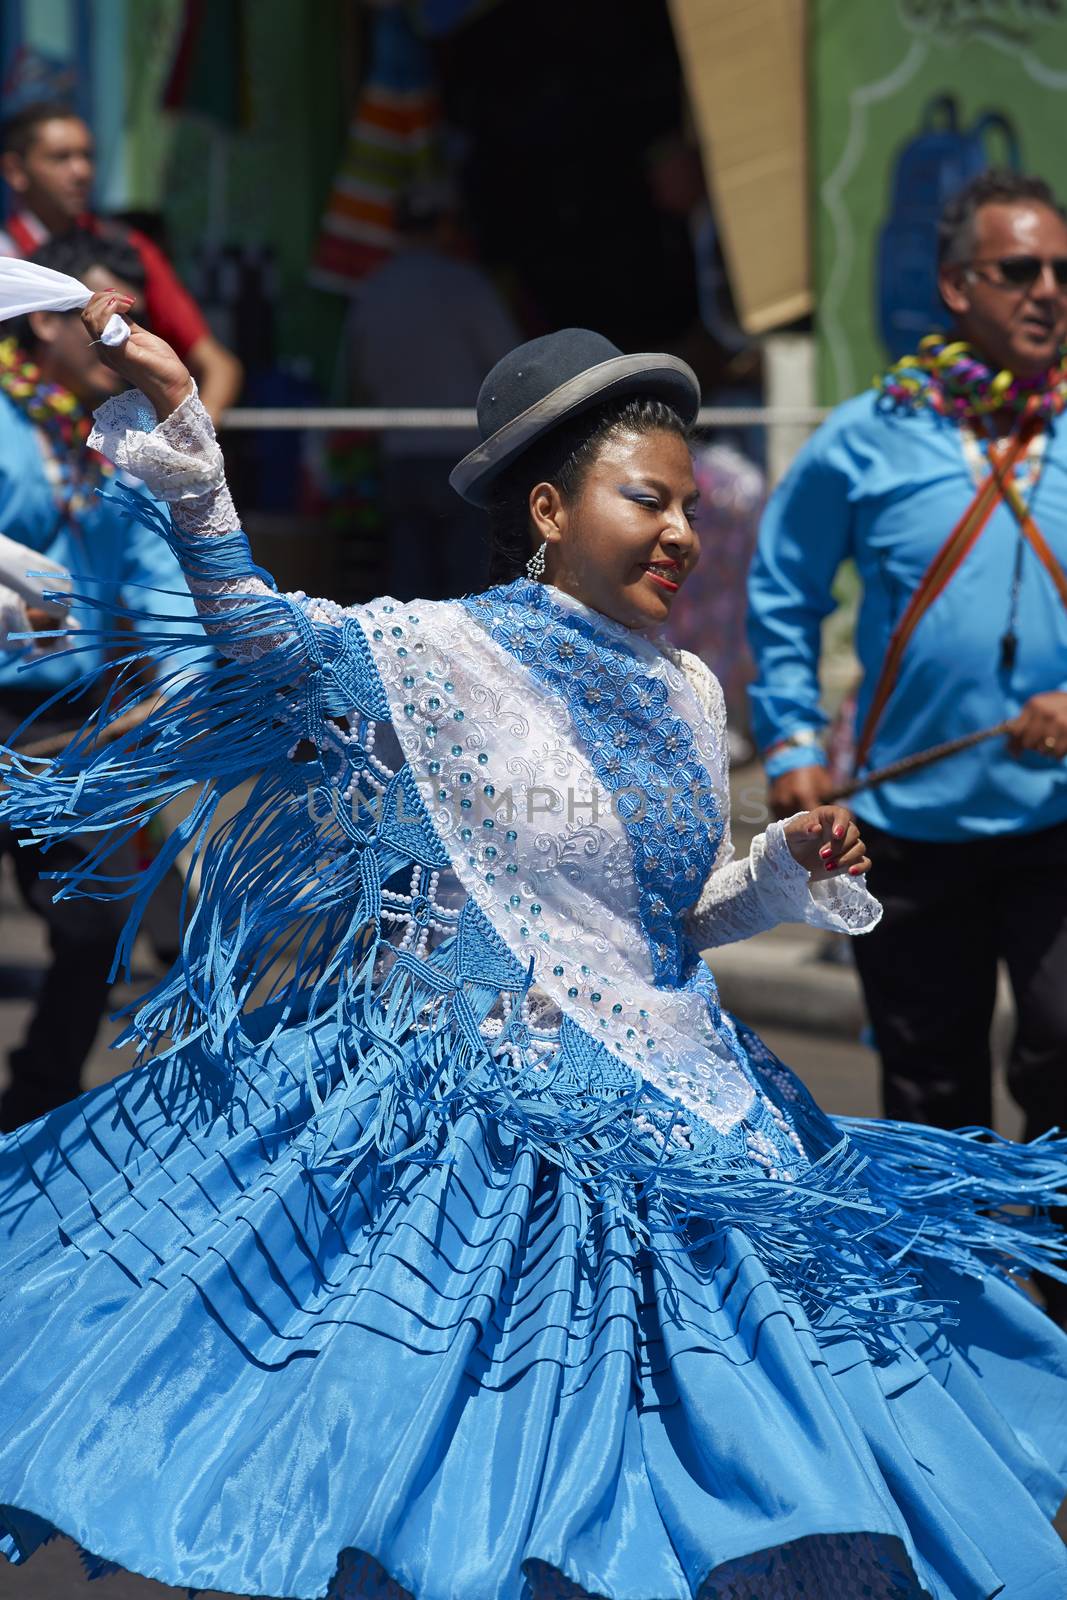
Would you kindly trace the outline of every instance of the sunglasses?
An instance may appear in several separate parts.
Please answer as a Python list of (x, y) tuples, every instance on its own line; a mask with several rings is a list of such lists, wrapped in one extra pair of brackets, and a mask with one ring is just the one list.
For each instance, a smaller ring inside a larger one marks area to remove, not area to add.
[(1059, 257), (1046, 260), (1034, 255), (1018, 255), (972, 261), (970, 265), (972, 270), (984, 265), (995, 266), (999, 275), (997, 279), (983, 278), (986, 282), (1019, 289), (1032, 287), (1040, 277), (1046, 265), (1051, 267), (1058, 289), (1067, 289), (1067, 257)]

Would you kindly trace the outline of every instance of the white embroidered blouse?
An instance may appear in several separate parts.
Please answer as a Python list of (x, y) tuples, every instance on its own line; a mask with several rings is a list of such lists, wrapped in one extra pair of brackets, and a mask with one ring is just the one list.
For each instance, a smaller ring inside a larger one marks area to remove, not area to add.
[[(387, 599), (348, 609), (300, 595), (290, 597), (315, 623), (359, 626), (387, 695), (396, 742), (394, 763), (407, 762), (452, 865), (452, 882), (434, 884), (439, 907), (468, 895), (533, 974), (527, 1006), (533, 1027), (549, 1030), (568, 1016), (670, 1096), (724, 1132), (748, 1114), (756, 1092), (697, 950), (739, 940), (787, 920), (857, 934), (874, 927), (881, 910), (861, 880), (843, 877), (814, 884), (789, 853), (783, 823), (772, 823), (739, 861), (731, 843), (724, 704), (718, 683), (699, 658), (622, 627), (548, 586), (519, 585), (467, 601), (408, 603)], [(146, 433), (143, 396), (121, 395), (98, 410), (91, 444), (170, 503), (175, 524), (188, 539), (210, 539), (239, 527), (212, 427), (194, 392), (165, 422)], [(250, 574), (207, 582), (190, 573), (190, 584), (208, 629), (249, 596), (271, 592), (262, 578)], [(260, 637), (239, 648), (251, 659), (277, 642)]]

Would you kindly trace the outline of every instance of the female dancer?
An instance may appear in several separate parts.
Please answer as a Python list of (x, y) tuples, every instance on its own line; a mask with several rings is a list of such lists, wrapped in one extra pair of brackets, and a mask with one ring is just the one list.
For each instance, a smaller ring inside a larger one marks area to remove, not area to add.
[[(1067, 1589), (1067, 1559), (1050, 1526), (1067, 1469), (1067, 1341), (1009, 1276), (1055, 1254), (1055, 1232), (1007, 1207), (1064, 1203), (1065, 1149), (826, 1117), (752, 1034), (723, 1013), (697, 950), (792, 918), (859, 933), (876, 920), (855, 825), (833, 806), (768, 828), (745, 861), (731, 860), (721, 692), (699, 661), (659, 644), (657, 631), (697, 555), (686, 428), (699, 398), (691, 372), (669, 356), (623, 356), (598, 335), (572, 330), (524, 345), (492, 370), (478, 402), (483, 443), (454, 470), (453, 485), (490, 511), (500, 585), (458, 603), (337, 606), (279, 593), (249, 562), (207, 417), (174, 353), (140, 329), (105, 357), (139, 390), (98, 412), (95, 443), (173, 504), (173, 527), (160, 518), (228, 665), (197, 678), (183, 656), (143, 726), (106, 742), (98, 723), (51, 764), (10, 758), (5, 816), (45, 838), (100, 831), (80, 882), (101, 893), (109, 850), (146, 816), (186, 790), (193, 804), (171, 847), (201, 851), (201, 890), (177, 968), (132, 1018), (145, 1064), (0, 1144), (10, 1255), (0, 1313), (0, 1515), (16, 1560), (59, 1527), (97, 1557), (172, 1582), (253, 1596), (412, 1595), (419, 1600), (676, 1600), (867, 1595), (882, 1600), (1057, 1600)], [(203, 844), (221, 795), (257, 774), (246, 805)], [(95, 338), (115, 306), (98, 295), (84, 315)], [(132, 887), (135, 923), (152, 881)]]

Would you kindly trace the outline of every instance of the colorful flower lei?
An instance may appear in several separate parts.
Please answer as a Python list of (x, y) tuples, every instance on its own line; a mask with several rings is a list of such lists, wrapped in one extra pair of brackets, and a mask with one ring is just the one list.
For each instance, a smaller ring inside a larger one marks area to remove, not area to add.
[(1067, 352), (1062, 352), (1058, 363), (1040, 376), (1028, 379), (1017, 378), (1009, 371), (994, 372), (965, 342), (946, 340), (941, 334), (932, 334), (921, 340), (918, 351), (897, 362), (875, 381), (875, 388), (894, 406), (914, 409), (926, 404), (942, 415), (961, 421), (1000, 411), (1049, 418), (1059, 415), (1067, 406)]
[(45, 431), (51, 443), (60, 496), (69, 515), (79, 514), (101, 481), (113, 473), (113, 467), (96, 453), (85, 449), (93, 421), (79, 400), (65, 387), (44, 381), (38, 365), (26, 356), (13, 338), (0, 340), (0, 389), (20, 411)]

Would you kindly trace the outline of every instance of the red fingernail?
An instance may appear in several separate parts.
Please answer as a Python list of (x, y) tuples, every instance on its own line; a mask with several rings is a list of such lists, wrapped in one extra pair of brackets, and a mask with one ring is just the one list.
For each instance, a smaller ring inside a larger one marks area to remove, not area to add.
[(848, 869), (851, 876), (852, 875), (860, 875), (866, 870), (858, 864)]
[(835, 837), (840, 838), (844, 837), (845, 830), (842, 826), (836, 825), (833, 830)]

